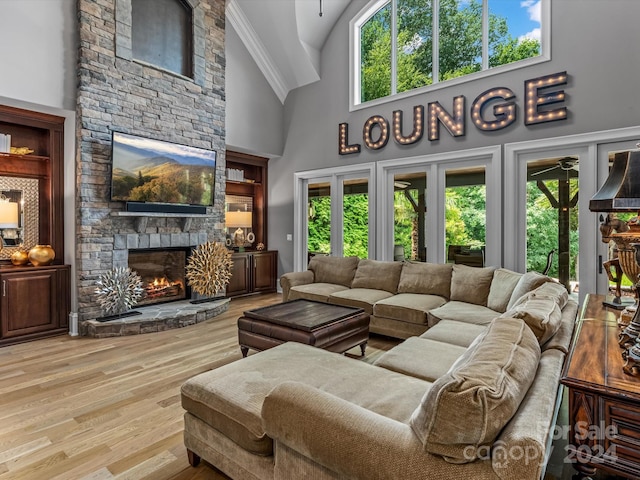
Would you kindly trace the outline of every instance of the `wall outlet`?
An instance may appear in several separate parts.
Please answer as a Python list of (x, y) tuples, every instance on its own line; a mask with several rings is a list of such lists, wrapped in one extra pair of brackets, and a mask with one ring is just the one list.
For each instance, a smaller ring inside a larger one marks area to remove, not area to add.
[(292, 241), (293, 239), (293, 238), (292, 234), (286, 234), (286, 240), (288, 241)]

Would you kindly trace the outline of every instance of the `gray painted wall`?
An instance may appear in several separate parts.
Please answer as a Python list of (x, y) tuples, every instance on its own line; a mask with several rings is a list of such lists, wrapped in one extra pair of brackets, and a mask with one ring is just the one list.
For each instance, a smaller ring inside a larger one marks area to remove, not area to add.
[[(640, 15), (640, 3), (626, 0), (552, 0), (552, 60), (545, 63), (357, 111), (350, 113), (348, 95), (349, 40), (348, 21), (365, 6), (368, 0), (353, 0), (336, 25), (323, 48), (321, 62), (322, 79), (318, 82), (292, 91), (285, 102), (284, 134), (285, 142), (283, 157), (269, 161), (269, 233), (269, 248), (279, 250), (281, 273), (293, 270), (293, 243), (286, 240), (285, 233), (293, 233), (293, 172), (422, 155), (639, 125), (640, 121), (640, 97), (637, 88), (640, 71), (640, 31), (637, 27), (637, 19)], [(424, 105), (437, 100), (450, 111), (453, 97), (464, 94), (467, 102), (467, 121), (466, 136), (453, 138), (442, 128), (440, 141), (429, 142), (425, 137), (418, 143), (411, 146), (399, 146), (391, 140), (384, 149), (376, 151), (363, 150), (360, 154), (339, 157), (337, 147), (338, 123), (349, 122), (351, 141), (361, 142), (362, 127), (367, 118), (378, 113), (389, 119), (396, 108), (409, 113), (414, 105)], [(570, 115), (567, 120), (526, 127), (523, 120), (524, 80), (567, 70), (570, 77), (565, 88)], [(490, 133), (480, 131), (470, 123), (468, 110), (471, 103), (481, 92), (494, 87), (509, 87), (517, 94), (518, 122), (503, 130)]]
[(226, 122), (227, 148), (229, 149), (271, 157), (281, 155), (283, 150), (283, 123), (284, 108), (257, 66), (238, 35), (232, 27), (231, 22), (226, 22), (226, 99), (227, 103)]
[(75, 110), (76, 60), (77, 42), (75, 0), (2, 0), (0, 7), (0, 58), (2, 58), (2, 75), (0, 75), (0, 95), (22, 101), (68, 110)]

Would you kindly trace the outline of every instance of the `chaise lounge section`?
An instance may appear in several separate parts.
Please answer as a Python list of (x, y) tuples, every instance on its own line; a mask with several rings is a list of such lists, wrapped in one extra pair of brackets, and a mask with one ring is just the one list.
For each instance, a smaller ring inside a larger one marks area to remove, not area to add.
[[(425, 319), (422, 334), (410, 337), (378, 358), (373, 364), (301, 344), (289, 342), (193, 377), (182, 386), (182, 403), (185, 410), (185, 443), (193, 465), (202, 458), (234, 479), (289, 479), (294, 478), (341, 479), (440, 479), (463, 478), (486, 479), (541, 479), (548, 456), (559, 399), (559, 381), (577, 313), (577, 305), (558, 282), (546, 281), (512, 301), (503, 294), (502, 303), (510, 308), (484, 323), (474, 318), (442, 319), (432, 316), (433, 327)], [(354, 289), (343, 285), (340, 291), (346, 292)]]

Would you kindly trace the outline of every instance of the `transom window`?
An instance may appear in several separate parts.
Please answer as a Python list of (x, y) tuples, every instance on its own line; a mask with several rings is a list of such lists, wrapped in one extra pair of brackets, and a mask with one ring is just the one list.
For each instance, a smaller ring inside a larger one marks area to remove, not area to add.
[(549, 50), (548, 41), (542, 38), (549, 13), (549, 0), (373, 0), (352, 22), (352, 104), (356, 105), (473, 75), (472, 79), (507, 65), (517, 68), (549, 57), (543, 54)]

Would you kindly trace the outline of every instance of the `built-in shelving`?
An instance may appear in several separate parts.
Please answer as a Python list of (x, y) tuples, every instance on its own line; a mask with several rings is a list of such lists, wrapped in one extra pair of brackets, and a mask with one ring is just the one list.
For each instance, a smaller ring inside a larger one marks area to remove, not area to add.
[(0, 105), (0, 133), (11, 135), (11, 144), (16, 147), (27, 147), (34, 152), (30, 154), (0, 153), (0, 177), (36, 179), (38, 192), (29, 208), (37, 209), (38, 217), (32, 228), (37, 230), (37, 243), (51, 245), (56, 253), (56, 257), (52, 265), (39, 267), (28, 265), (18, 267), (3, 263), (0, 269), (0, 284), (3, 292), (0, 298), (0, 345), (12, 344), (67, 332), (70, 307), (70, 289), (71, 273), (69, 265), (64, 265), (64, 199), (63, 188), (64, 156), (63, 151), (65, 118), (52, 115)]

